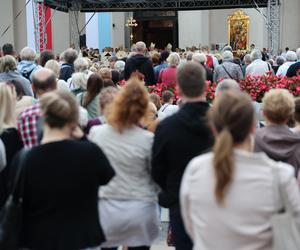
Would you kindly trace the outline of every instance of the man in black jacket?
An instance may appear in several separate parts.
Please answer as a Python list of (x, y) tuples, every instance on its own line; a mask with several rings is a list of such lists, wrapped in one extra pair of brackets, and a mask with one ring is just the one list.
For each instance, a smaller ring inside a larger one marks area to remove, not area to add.
[(146, 46), (144, 42), (137, 42), (136, 45), (136, 55), (133, 56), (129, 58), (126, 62), (124, 73), (125, 80), (129, 79), (132, 73), (137, 71), (143, 74), (145, 78), (145, 81), (146, 85), (152, 85), (156, 84), (155, 79), (154, 71), (152, 63), (149, 58), (145, 57), (144, 55), (146, 51)]
[(210, 105), (206, 102), (205, 93), (206, 79), (204, 67), (199, 64), (192, 62), (179, 67), (177, 71), (177, 83), (185, 104), (176, 114), (163, 120), (156, 130), (153, 148), (152, 163), (152, 176), (156, 183), (161, 187), (162, 191), (159, 196), (159, 201), (160, 205), (170, 209), (170, 221), (176, 250), (192, 250), (193, 245), (188, 235), (186, 234), (180, 212), (179, 195), (181, 180), (186, 167), (190, 160), (202, 153), (207, 152), (211, 147), (213, 143), (212, 135), (206, 120), (206, 114)]

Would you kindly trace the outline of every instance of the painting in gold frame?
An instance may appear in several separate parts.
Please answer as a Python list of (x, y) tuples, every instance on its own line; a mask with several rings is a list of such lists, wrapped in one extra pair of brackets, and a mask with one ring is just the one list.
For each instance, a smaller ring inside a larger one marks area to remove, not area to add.
[(234, 14), (230, 16), (228, 16), (228, 42), (234, 51), (241, 50), (247, 50), (249, 47), (249, 22), (250, 24), (249, 17), (241, 10), (237, 10), (239, 11), (234, 12)]

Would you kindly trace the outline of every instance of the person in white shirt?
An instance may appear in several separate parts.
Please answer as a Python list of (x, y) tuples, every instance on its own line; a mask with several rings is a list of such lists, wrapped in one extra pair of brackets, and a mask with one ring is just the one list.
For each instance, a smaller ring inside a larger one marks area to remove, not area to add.
[(159, 211), (157, 202), (158, 188), (151, 176), (151, 151), (154, 134), (140, 127), (140, 121), (147, 111), (149, 103), (149, 96), (143, 82), (141, 82), (136, 78), (131, 78), (121, 90), (112, 103), (110, 108), (110, 112), (107, 117), (107, 124), (93, 127), (90, 132), (89, 138), (101, 148), (109, 160), (117, 175), (105, 187), (101, 187), (99, 193), (99, 206), (100, 222), (106, 237), (106, 242), (101, 245), (101, 250), (116, 250), (119, 246), (124, 245), (128, 246), (128, 250), (149, 250), (151, 245), (159, 234)]
[(170, 91), (167, 90), (162, 93), (162, 105), (158, 112), (158, 116), (159, 120), (162, 120), (176, 113), (179, 109), (177, 105), (173, 105), (174, 99), (174, 94)]
[(256, 49), (254, 49), (253, 51), (252, 49), (251, 55), (250, 53), (252, 63), (246, 67), (246, 76), (260, 76), (264, 75), (268, 72), (271, 71), (273, 72), (272, 68), (270, 64), (262, 60), (262, 54), (260, 50)]
[(208, 117), (215, 135), (215, 144), (212, 152), (194, 158), (187, 167), (181, 184), (180, 199), (183, 220), (187, 231), (194, 243), (194, 250), (252, 250), (256, 249), (273, 250), (273, 236), (271, 220), (272, 216), (284, 209), (282, 200), (279, 195), (279, 186), (274, 186), (275, 175), (277, 171), (281, 190), (286, 190), (286, 198), (291, 202), (294, 213), (293, 220), (300, 226), (300, 208), (299, 189), (296, 181), (294, 168), (286, 163), (276, 162), (267, 157), (264, 153), (253, 153), (253, 137), (255, 130), (254, 110), (249, 96), (241, 92), (235, 91), (226, 91), (217, 97), (209, 113)]
[(276, 76), (286, 76), (288, 70), (290, 66), (294, 64), (295, 62), (296, 64), (297, 58), (297, 54), (293, 51), (288, 51), (286, 54), (285, 59), (286, 57), (286, 62), (278, 68), (278, 70), (276, 74)]
[(281, 53), (281, 56), (285, 58), (286, 58), (286, 55), (289, 50), (289, 47), (286, 47), (284, 52)]

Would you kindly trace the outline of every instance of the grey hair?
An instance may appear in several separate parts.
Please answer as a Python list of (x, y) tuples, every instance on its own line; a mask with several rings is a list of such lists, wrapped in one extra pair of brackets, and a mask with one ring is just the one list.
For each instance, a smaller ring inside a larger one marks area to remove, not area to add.
[(125, 62), (121, 60), (118, 60), (115, 64), (115, 69), (116, 69), (121, 72), (122, 71), (124, 71), (125, 67)]
[(74, 68), (75, 72), (84, 72), (88, 70), (89, 68), (89, 62), (86, 58), (82, 57), (77, 59), (74, 62)]
[(262, 59), (262, 54), (260, 50), (258, 49), (253, 49), (253, 51), (251, 53), (251, 60), (253, 61), (257, 59)]
[(217, 85), (216, 91), (215, 94), (217, 97), (221, 92), (230, 90), (231, 91), (240, 91), (240, 89), (239, 84), (234, 80), (230, 79), (226, 79), (222, 81)]
[(78, 56), (78, 52), (74, 49), (70, 48), (66, 50), (63, 53), (63, 58), (66, 63), (73, 64), (75, 60), (76, 60)]
[(140, 41), (136, 43), (136, 51), (139, 53), (144, 53), (146, 49), (146, 44), (144, 42)]
[(297, 59), (297, 54), (293, 51), (288, 51), (286, 54), (286, 60), (289, 61), (296, 61)]
[(278, 56), (276, 59), (276, 64), (279, 66), (283, 64), (284, 64), (285, 60), (286, 59), (282, 56)]
[(82, 89), (86, 90), (88, 78), (88, 74), (81, 72), (77, 72), (79, 73), (74, 73), (72, 76), (72, 84), (77, 88), (81, 87)]
[(189, 52), (187, 55), (186, 60), (188, 61), (192, 61), (193, 55), (193, 53)]
[(223, 61), (230, 61), (231, 60), (232, 62), (233, 58), (233, 53), (231, 51), (227, 50), (222, 53)]
[(171, 53), (167, 59), (168, 64), (172, 67), (177, 67), (180, 63), (180, 57), (178, 53)]
[(247, 63), (245, 62), (251, 63), (252, 62), (251, 57), (251, 55), (250, 54), (246, 54), (244, 57), (244, 62)]
[(0, 73), (12, 71), (17, 69), (17, 64), (16, 60), (13, 56), (9, 55), (7, 55), (1, 58), (0, 59)]
[(299, 60), (300, 58), (300, 49), (299, 47), (296, 51), (297, 57)]
[(193, 61), (196, 62), (201, 63), (205, 63), (207, 60), (207, 58), (205, 54), (203, 53), (195, 53), (192, 58)]
[(20, 56), (21, 60), (34, 61), (36, 58), (36, 51), (33, 49), (29, 47), (26, 47), (22, 49), (20, 53)]

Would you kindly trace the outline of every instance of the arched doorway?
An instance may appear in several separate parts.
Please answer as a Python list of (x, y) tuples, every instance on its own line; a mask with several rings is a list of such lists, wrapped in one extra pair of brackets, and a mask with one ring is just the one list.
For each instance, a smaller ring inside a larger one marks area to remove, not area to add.
[(177, 11), (140, 11), (134, 13), (134, 17), (137, 21), (138, 25), (133, 31), (134, 35), (134, 41), (144, 41), (148, 48), (152, 42), (156, 44), (156, 48), (160, 49), (164, 49), (168, 44), (168, 43), (172, 44), (173, 48), (174, 49), (178, 47), (178, 18)]

